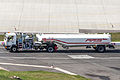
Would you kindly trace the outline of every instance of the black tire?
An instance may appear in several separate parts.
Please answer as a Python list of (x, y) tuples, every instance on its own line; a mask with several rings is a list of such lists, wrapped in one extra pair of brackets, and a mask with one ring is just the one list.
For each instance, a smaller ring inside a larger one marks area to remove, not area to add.
[(106, 51), (106, 47), (103, 45), (99, 46), (97, 46), (96, 49), (97, 52), (102, 53)]
[(47, 50), (50, 54), (51, 53), (55, 51), (54, 47), (50, 46), (47, 48)]
[(35, 47), (36, 52), (39, 48), (37, 47)]
[(43, 51), (44, 48), (39, 48), (39, 51)]
[(17, 52), (17, 47), (13, 46), (10, 51), (11, 52)]

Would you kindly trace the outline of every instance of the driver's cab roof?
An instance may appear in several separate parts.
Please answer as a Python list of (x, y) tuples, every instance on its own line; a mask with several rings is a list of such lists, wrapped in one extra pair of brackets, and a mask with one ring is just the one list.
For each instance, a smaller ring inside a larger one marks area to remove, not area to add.
[(6, 33), (6, 35), (5, 33), (6, 37), (11, 36), (15, 36), (17, 34), (13, 33)]

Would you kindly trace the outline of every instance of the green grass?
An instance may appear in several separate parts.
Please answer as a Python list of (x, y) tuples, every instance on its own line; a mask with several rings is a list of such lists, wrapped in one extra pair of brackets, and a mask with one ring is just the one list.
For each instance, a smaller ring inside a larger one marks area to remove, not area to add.
[(112, 37), (112, 41), (116, 42), (119, 41), (120, 41), (120, 33), (110, 33)]
[(4, 37), (4, 35), (0, 35), (0, 41), (3, 41)]
[(91, 80), (86, 78), (85, 78), (78, 75), (79, 76), (75, 76), (62, 73), (49, 72), (45, 71), (18, 71), (20, 72), (16, 71), (12, 71), (8, 72), (9, 71), (0, 70), (0, 80), (17, 80), (15, 79), (11, 79), (10, 77), (14, 76), (18, 76), (19, 77), (23, 80)]

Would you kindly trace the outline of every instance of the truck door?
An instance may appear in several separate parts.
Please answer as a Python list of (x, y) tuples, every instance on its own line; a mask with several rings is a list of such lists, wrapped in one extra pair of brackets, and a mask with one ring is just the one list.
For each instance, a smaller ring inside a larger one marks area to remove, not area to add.
[(10, 35), (9, 37), (8, 35), (7, 44), (9, 46), (16, 45), (16, 39), (15, 35)]

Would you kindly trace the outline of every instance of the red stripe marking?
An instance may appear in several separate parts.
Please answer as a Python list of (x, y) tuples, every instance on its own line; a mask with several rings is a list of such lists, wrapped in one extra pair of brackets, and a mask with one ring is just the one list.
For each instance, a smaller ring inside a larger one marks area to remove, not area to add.
[(108, 40), (104, 38), (103, 38), (103, 40)]
[(97, 43), (73, 43), (65, 42), (60, 40), (54, 39), (45, 39), (48, 40), (52, 40), (64, 43), (69, 44), (109, 44), (109, 42)]

